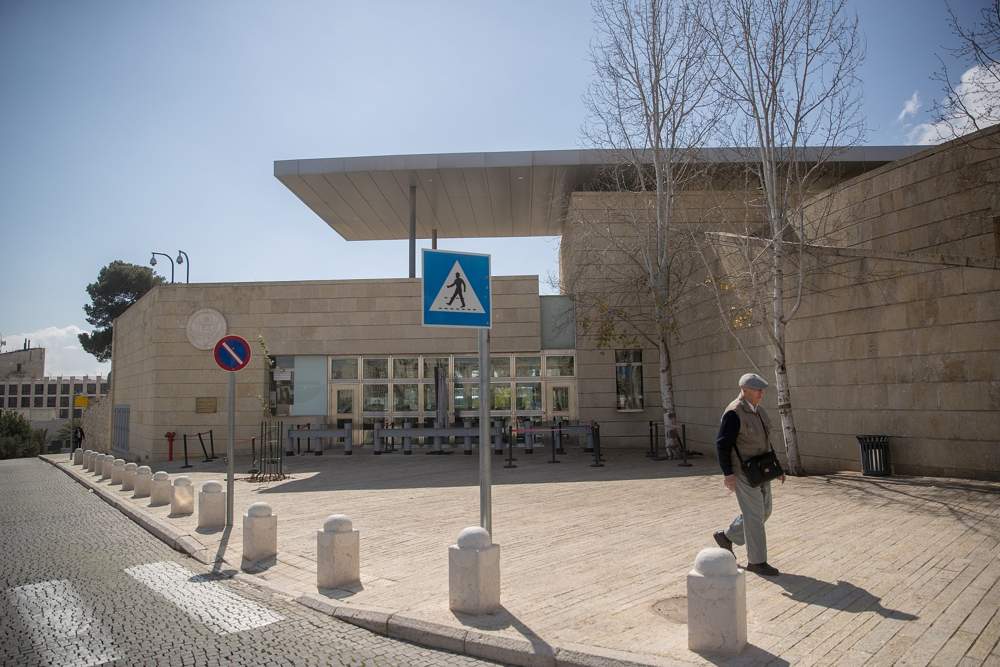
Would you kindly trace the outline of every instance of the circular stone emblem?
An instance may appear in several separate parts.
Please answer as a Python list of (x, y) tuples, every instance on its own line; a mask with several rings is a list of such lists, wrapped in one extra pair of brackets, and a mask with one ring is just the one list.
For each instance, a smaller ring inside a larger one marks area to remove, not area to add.
[(196, 348), (202, 350), (211, 350), (226, 333), (227, 324), (225, 318), (219, 311), (209, 308), (203, 308), (192, 314), (188, 320), (186, 330), (188, 340)]

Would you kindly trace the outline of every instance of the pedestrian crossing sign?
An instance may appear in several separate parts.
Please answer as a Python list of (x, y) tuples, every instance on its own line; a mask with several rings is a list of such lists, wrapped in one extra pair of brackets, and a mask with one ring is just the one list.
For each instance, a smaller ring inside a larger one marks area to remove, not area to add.
[(422, 291), (423, 301), (423, 326), (491, 328), (491, 296), (490, 255), (424, 249), (422, 255), (423, 277)]

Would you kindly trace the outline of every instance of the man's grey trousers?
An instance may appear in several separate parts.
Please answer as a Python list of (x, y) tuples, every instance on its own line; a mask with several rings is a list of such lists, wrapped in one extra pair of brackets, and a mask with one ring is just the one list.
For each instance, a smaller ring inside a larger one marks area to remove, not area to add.
[(736, 517), (725, 532), (726, 537), (736, 545), (747, 545), (748, 563), (759, 564), (767, 561), (767, 544), (764, 524), (772, 512), (772, 502), (771, 483), (767, 482), (756, 488), (751, 486), (741, 475), (737, 474), (735, 493), (741, 514)]

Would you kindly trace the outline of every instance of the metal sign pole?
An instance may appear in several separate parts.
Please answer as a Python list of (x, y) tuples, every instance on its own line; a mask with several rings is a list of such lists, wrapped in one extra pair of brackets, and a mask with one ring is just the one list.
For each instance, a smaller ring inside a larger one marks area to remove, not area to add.
[(235, 414), (235, 372), (228, 372), (228, 418), (229, 424), (227, 450), (227, 504), (226, 509), (227, 513), (226, 526), (229, 527), (233, 526), (234, 490), (234, 455), (235, 425), (236, 421)]
[(480, 498), (480, 524), (492, 537), (491, 516), (491, 455), (492, 451), (491, 434), (489, 419), (489, 378), (490, 366), (489, 343), (489, 329), (481, 328), (479, 332), (480, 401), (479, 446)]

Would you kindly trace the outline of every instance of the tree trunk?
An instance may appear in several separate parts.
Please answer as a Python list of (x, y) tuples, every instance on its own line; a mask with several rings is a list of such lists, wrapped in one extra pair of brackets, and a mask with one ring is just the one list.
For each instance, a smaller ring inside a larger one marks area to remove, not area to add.
[(676, 458), (681, 456), (682, 445), (675, 404), (671, 362), (667, 340), (662, 334), (658, 340), (659, 362), (659, 381), (663, 414), (665, 441), (668, 458)]
[(792, 408), (785, 350), (785, 336), (787, 324), (784, 320), (783, 267), (784, 255), (782, 244), (776, 241), (772, 254), (774, 275), (772, 313), (773, 335), (771, 339), (771, 350), (775, 365), (778, 409), (786, 451), (789, 474), (796, 475), (804, 474), (801, 463)]

